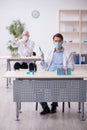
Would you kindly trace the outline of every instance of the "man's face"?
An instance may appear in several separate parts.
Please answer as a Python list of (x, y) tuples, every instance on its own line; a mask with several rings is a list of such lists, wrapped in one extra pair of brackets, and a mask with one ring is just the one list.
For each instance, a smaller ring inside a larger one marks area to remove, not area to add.
[(29, 38), (25, 35), (23, 35), (22, 39), (23, 43), (26, 43), (28, 39)]
[(24, 31), (22, 34), (22, 38), (23, 38), (25, 42), (29, 39), (30, 35), (28, 31)]
[(58, 43), (63, 44), (63, 42), (61, 38), (59, 37), (54, 37), (53, 41), (54, 43)]
[(63, 42), (61, 38), (59, 37), (54, 37), (53, 42), (56, 49), (60, 50), (62, 47)]
[(30, 35), (28, 31), (24, 31), (22, 34), (22, 36), (26, 36), (29, 37)]

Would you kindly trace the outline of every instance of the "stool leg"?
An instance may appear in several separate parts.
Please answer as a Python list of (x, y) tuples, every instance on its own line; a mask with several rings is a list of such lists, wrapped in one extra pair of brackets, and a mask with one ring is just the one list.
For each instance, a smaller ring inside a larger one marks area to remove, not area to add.
[(68, 102), (68, 106), (70, 109), (70, 102)]
[(38, 108), (38, 102), (36, 102), (36, 112)]
[(65, 102), (63, 102), (62, 107), (62, 112), (64, 113)]

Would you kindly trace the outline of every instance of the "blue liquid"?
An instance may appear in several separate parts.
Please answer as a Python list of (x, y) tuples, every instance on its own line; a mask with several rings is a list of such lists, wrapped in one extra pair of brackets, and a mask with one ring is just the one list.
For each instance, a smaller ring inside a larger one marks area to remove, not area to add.
[(56, 75), (58, 75), (58, 70), (56, 70)]
[(25, 73), (29, 75), (31, 73), (29, 71)]
[(36, 74), (34, 73), (36, 72), (32, 71), (32, 75)]
[(72, 71), (71, 67), (70, 69), (69, 67), (67, 73), (69, 75), (71, 75)]
[(60, 75), (64, 75), (64, 69), (62, 67), (60, 70)]

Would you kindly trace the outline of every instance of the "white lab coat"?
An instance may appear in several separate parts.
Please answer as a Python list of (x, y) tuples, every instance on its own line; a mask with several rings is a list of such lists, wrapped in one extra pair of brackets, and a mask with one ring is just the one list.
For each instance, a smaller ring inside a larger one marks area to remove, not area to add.
[[(21, 56), (32, 56), (33, 54), (35, 44), (34, 41), (33, 41), (29, 39), (26, 43), (26, 47), (21, 41), (22, 40), (18, 40), (15, 44), (18, 48), (18, 55)], [(29, 61), (25, 63), (29, 64), (31, 62)], [(24, 62), (20, 61), (19, 63), (22, 64)], [(34, 62), (33, 60), (32, 62)]]
[[(73, 57), (69, 51), (66, 51), (64, 48), (63, 57), (63, 65), (64, 67), (68, 66), (66, 67), (71, 67), (73, 70), (73, 60), (74, 62)], [(54, 51), (54, 47), (51, 51), (49, 51), (45, 57), (45, 67), (43, 64), (42, 68), (46, 70), (48, 70), (50, 66), (52, 59)]]
[(33, 54), (34, 47), (35, 45), (34, 41), (29, 40), (26, 42), (26, 46), (19, 40), (16, 44), (16, 45), (18, 48), (18, 55), (23, 56), (32, 56)]

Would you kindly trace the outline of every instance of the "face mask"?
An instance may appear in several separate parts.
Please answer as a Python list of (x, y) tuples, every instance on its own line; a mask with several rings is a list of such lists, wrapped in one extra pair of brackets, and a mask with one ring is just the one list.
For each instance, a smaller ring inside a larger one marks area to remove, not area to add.
[(28, 40), (28, 37), (27, 36), (23, 36), (22, 40), (24, 41), (24, 42)]
[(55, 42), (54, 44), (55, 48), (61, 48), (62, 46), (62, 44), (60, 43)]

